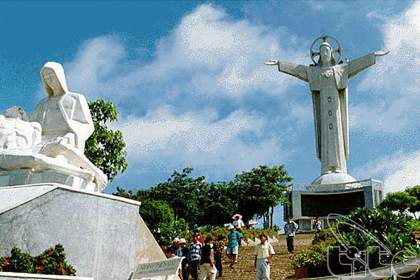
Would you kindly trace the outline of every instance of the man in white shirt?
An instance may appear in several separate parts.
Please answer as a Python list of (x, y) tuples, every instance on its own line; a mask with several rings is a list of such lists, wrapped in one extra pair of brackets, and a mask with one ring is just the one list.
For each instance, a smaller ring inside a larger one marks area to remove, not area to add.
[(293, 221), (292, 221), (290, 217), (287, 218), (287, 223), (285, 224), (284, 229), (286, 236), (287, 246), (289, 253), (292, 253), (294, 250), (294, 237), (298, 229), (298, 225)]
[(261, 234), (260, 237), (261, 243), (256, 245), (255, 248), (255, 266), (257, 273), (257, 279), (260, 280), (267, 279), (265, 280), (270, 280), (270, 264), (272, 256), (273, 255), (275, 254), (274, 250), (271, 244), (267, 241), (267, 237), (265, 234)]

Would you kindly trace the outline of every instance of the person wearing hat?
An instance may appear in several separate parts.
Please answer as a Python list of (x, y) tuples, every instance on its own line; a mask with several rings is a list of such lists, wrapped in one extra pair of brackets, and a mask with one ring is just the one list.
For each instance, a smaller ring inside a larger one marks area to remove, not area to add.
[[(245, 225), (242, 219), (242, 215), (238, 214), (236, 214), (231, 218), (235, 221), (233, 221), (233, 225), (236, 229), (238, 232), (242, 233), (242, 229)], [(241, 239), (238, 240), (239, 246), (241, 246)]]
[(182, 274), (182, 279), (188, 280), (189, 274), (189, 268), (188, 263), (189, 251), (187, 247), (186, 246), (187, 241), (183, 238), (180, 238), (178, 242), (178, 249), (176, 250), (176, 254), (178, 257), (182, 257), (185, 259), (183, 259), (181, 264)]
[(236, 231), (236, 229), (233, 225), (229, 225), (228, 230), (229, 228), (230, 232), (228, 236), (227, 251), (227, 255), (228, 255), (231, 262), (230, 267), (233, 267), (234, 264), (237, 263), (237, 260), (239, 248), (239, 241), (242, 237), (243, 236), (241, 232)]

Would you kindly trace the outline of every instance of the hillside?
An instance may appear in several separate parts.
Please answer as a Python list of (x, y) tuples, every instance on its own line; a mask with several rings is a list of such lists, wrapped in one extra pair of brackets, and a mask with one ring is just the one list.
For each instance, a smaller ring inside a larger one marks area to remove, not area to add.
[[(228, 258), (225, 256), (223, 264), (223, 277), (217, 279), (222, 280), (252, 280), (256, 279), (256, 273), (254, 269), (254, 246), (242, 246), (239, 250), (239, 261), (233, 268), (229, 268)], [(290, 254), (287, 251), (285, 237), (281, 236), (278, 242), (272, 244), (275, 250), (276, 254), (273, 258), (271, 266), (271, 279), (290, 279), (294, 277), (294, 271), (291, 265), (291, 261), (289, 259)], [(295, 237), (295, 249), (298, 251), (310, 245), (313, 238), (313, 234), (300, 234)]]

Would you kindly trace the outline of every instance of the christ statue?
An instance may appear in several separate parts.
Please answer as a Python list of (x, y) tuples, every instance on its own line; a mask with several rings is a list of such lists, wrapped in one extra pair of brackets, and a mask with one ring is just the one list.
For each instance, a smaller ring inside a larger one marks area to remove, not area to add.
[[(378, 51), (350, 61), (341, 62), (341, 48), (337, 40), (329, 36), (322, 36), (314, 41), (311, 47), (311, 57), (314, 64), (307, 66), (273, 60), (266, 62), (266, 65), (273, 65), (277, 66), (279, 71), (293, 76), (309, 83), (309, 87), (312, 93), (316, 149), (317, 156), (321, 163), (321, 176), (314, 180), (313, 184), (337, 184), (351, 182), (357, 180), (347, 174), (346, 161), (349, 155), (349, 135), (348, 112), (348, 80), (367, 68), (375, 64), (377, 56), (383, 56), (389, 52), (383, 51)], [(318, 49), (314, 51), (313, 48), (317, 42), (320, 42)], [(337, 45), (334, 49), (328, 40)]]

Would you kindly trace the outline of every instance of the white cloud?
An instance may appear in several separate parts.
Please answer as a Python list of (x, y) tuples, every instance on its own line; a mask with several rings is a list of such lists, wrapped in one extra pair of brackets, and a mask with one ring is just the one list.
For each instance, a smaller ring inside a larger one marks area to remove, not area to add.
[(399, 133), (414, 126), (417, 127), (419, 122), (417, 120), (420, 116), (420, 89), (420, 2), (414, 1), (408, 9), (398, 16), (392, 18), (385, 22), (383, 29), (384, 35), (384, 48), (392, 52), (386, 56), (378, 58), (377, 65), (372, 67), (361, 83), (358, 89), (364, 92), (366, 101), (357, 105), (352, 107), (352, 126), (357, 128), (375, 132), (395, 133)]
[(255, 114), (249, 114), (242, 111), (235, 111), (223, 119), (219, 119), (216, 111), (198, 112), (190, 112), (179, 115), (175, 113), (173, 108), (163, 107), (141, 118), (135, 117), (129, 117), (123, 120), (118, 128), (123, 131), (128, 148), (128, 156), (131, 163), (143, 166), (149, 165), (155, 167), (165, 169), (176, 167), (193, 166), (199, 169), (211, 169), (209, 173), (219, 178), (225, 175), (231, 175), (238, 171), (245, 170), (260, 164), (270, 164), (277, 163), (286, 156), (281, 150), (280, 142), (276, 139), (268, 137), (260, 141), (247, 141), (244, 136), (258, 138), (262, 136), (264, 120)]
[(65, 64), (70, 89), (84, 94), (91, 98), (101, 97), (117, 103), (123, 117), (119, 126), (125, 136), (128, 147), (129, 173), (136, 172), (142, 168), (168, 170), (190, 166), (212, 173), (218, 178), (224, 175), (251, 168), (259, 164), (279, 164), (286, 154), (281, 149), (279, 136), (271, 135), (266, 125), (267, 117), (242, 110), (241, 98), (255, 93), (283, 97), (289, 87), (301, 81), (279, 74), (274, 67), (265, 66), (264, 61), (275, 58), (301, 62), (307, 57), (306, 50), (299, 50), (301, 39), (288, 33), (283, 27), (275, 30), (244, 20), (233, 19), (219, 6), (203, 4), (183, 17), (179, 23), (169, 34), (158, 41), (152, 56), (147, 60), (133, 58), (127, 44), (119, 36), (102, 36), (86, 41), (80, 48), (73, 61)]
[(222, 8), (212, 5), (201, 5), (189, 14), (187, 14), (168, 36), (162, 38), (158, 43), (152, 60), (146, 64), (140, 60), (130, 59), (123, 41), (118, 36), (108, 36), (98, 37), (88, 41), (81, 47), (74, 60), (67, 65), (68, 78), (74, 89), (93, 97), (102, 96), (114, 98), (117, 93), (120, 97), (132, 96), (149, 88), (167, 89), (162, 94), (172, 93), (175, 84), (179, 91), (187, 92), (192, 95), (204, 95), (210, 97), (227, 97), (236, 98), (259, 90), (267, 94), (285, 93), (288, 87), (298, 81), (276, 73), (274, 68), (267, 67), (263, 64), (267, 59), (280, 58), (290, 61), (303, 61), (307, 56), (305, 50), (299, 50), (300, 39), (287, 33), (284, 29), (271, 30), (265, 26), (253, 24), (246, 20), (233, 20)]
[(409, 153), (406, 153), (399, 151), (376, 160), (368, 162), (364, 165), (356, 169), (352, 174), (360, 178), (366, 178), (370, 177), (377, 178), (383, 178), (384, 184), (384, 190), (386, 193), (404, 190), (407, 186), (420, 185), (420, 150)]

